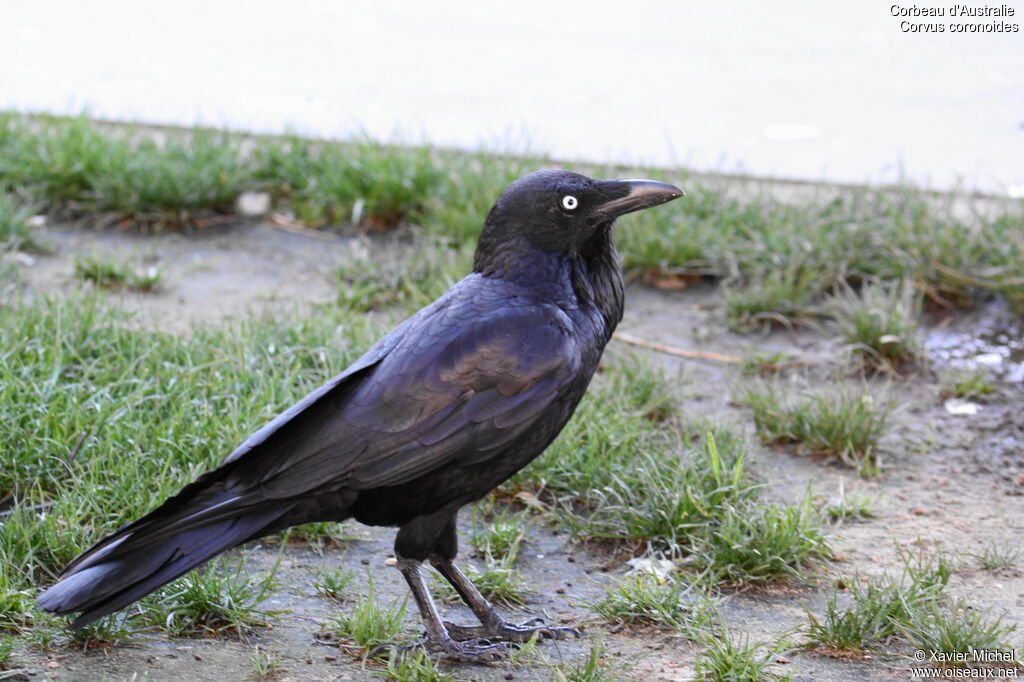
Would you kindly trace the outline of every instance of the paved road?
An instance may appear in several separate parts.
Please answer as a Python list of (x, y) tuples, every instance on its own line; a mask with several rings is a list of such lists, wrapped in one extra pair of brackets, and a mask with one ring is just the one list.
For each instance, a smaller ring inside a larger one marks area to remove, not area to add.
[[(941, 23), (945, 33), (903, 32), (890, 0), (840, 3), (772, 2), (603, 1), (377, 0), (183, 0), (159, 3), (134, 0), (7, 0), (0, 15), (0, 107), (74, 113), (87, 106), (95, 116), (163, 123), (206, 123), (260, 131), (296, 130), (329, 137), (344, 137), (361, 127), (381, 138), (399, 132), (406, 140), (469, 147), (485, 144), (547, 151), (561, 158), (691, 165), (696, 169), (843, 181), (892, 181), (904, 176), (931, 187), (965, 186), (1024, 196), (1024, 1), (1011, 0), (1014, 17), (908, 19), (914, 23)], [(964, 21), (1018, 24), (1016, 33), (953, 34), (951, 24)], [(951, 7), (926, 0), (919, 7)]]

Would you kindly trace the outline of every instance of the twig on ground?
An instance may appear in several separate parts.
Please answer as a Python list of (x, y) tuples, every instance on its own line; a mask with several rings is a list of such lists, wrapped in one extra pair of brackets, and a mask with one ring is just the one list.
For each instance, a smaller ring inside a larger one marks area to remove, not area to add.
[(709, 360), (734, 364), (743, 364), (744, 360), (738, 357), (720, 353), (686, 350), (638, 338), (626, 333), (616, 332), (612, 337), (622, 342), (647, 348), (679, 357)]
[(278, 213), (271, 213), (268, 218), (268, 223), (277, 229), (291, 233), (313, 238), (323, 241), (335, 242), (339, 240), (335, 235), (326, 233), (306, 227), (300, 224), (290, 220), (286, 217)]

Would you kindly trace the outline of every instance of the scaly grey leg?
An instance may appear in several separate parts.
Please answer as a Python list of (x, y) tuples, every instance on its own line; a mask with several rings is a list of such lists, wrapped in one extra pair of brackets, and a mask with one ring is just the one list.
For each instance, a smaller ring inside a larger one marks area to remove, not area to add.
[(536, 635), (542, 638), (564, 639), (570, 636), (580, 637), (579, 630), (567, 627), (554, 627), (545, 625), (542, 618), (536, 617), (519, 624), (513, 624), (504, 620), (464, 573), (459, 570), (450, 559), (434, 555), (431, 563), (453, 587), (481, 622), (482, 626), (463, 626), (445, 621), (444, 626), (450, 636), (457, 640), (471, 640), (482, 638), (513, 642), (527, 642)]
[(419, 609), (426, 629), (426, 640), (412, 645), (399, 645), (392, 643), (383, 643), (374, 648), (370, 653), (371, 658), (387, 649), (400, 653), (416, 647), (423, 647), (432, 652), (438, 652), (449, 658), (459, 661), (475, 663), (491, 662), (504, 658), (508, 652), (508, 646), (503, 642), (494, 643), (487, 639), (469, 638), (465, 641), (455, 641), (442, 624), (440, 615), (422, 574), (420, 561), (399, 558), (397, 565), (407, 582)]

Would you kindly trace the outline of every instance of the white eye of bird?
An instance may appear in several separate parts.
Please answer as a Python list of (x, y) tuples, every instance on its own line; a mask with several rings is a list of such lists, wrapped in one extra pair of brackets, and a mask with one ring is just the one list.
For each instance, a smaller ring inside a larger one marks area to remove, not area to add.
[(561, 203), (562, 207), (567, 210), (575, 210), (579, 204), (578, 200), (575, 196), (567, 195), (562, 198)]

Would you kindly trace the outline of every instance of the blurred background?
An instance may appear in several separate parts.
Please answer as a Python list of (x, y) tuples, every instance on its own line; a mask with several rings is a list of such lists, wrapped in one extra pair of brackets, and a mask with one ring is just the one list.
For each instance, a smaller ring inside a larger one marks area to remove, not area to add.
[[(933, 189), (961, 188), (1014, 196), (1024, 193), (1024, 77), (1021, 32), (970, 34), (907, 32), (902, 22), (927, 23), (927, 18), (894, 16), (891, 2), (821, 4), (788, 0), (772, 3), (593, 2), (589, 1), (497, 3), (448, 0), (420, 3), (379, 0), (273, 2), (266, 0), (160, 3), (105, 0), (90, 3), (52, 0), (5, 3), (0, 56), (0, 109), (70, 114), (147, 123), (214, 126), (253, 132), (286, 132), (341, 139), (363, 130), (375, 138), (475, 149), (485, 145), (549, 154), (557, 159), (689, 167), (695, 170), (857, 183), (910, 182)], [(1022, 23), (1018, 16), (975, 18), (967, 21)]]

